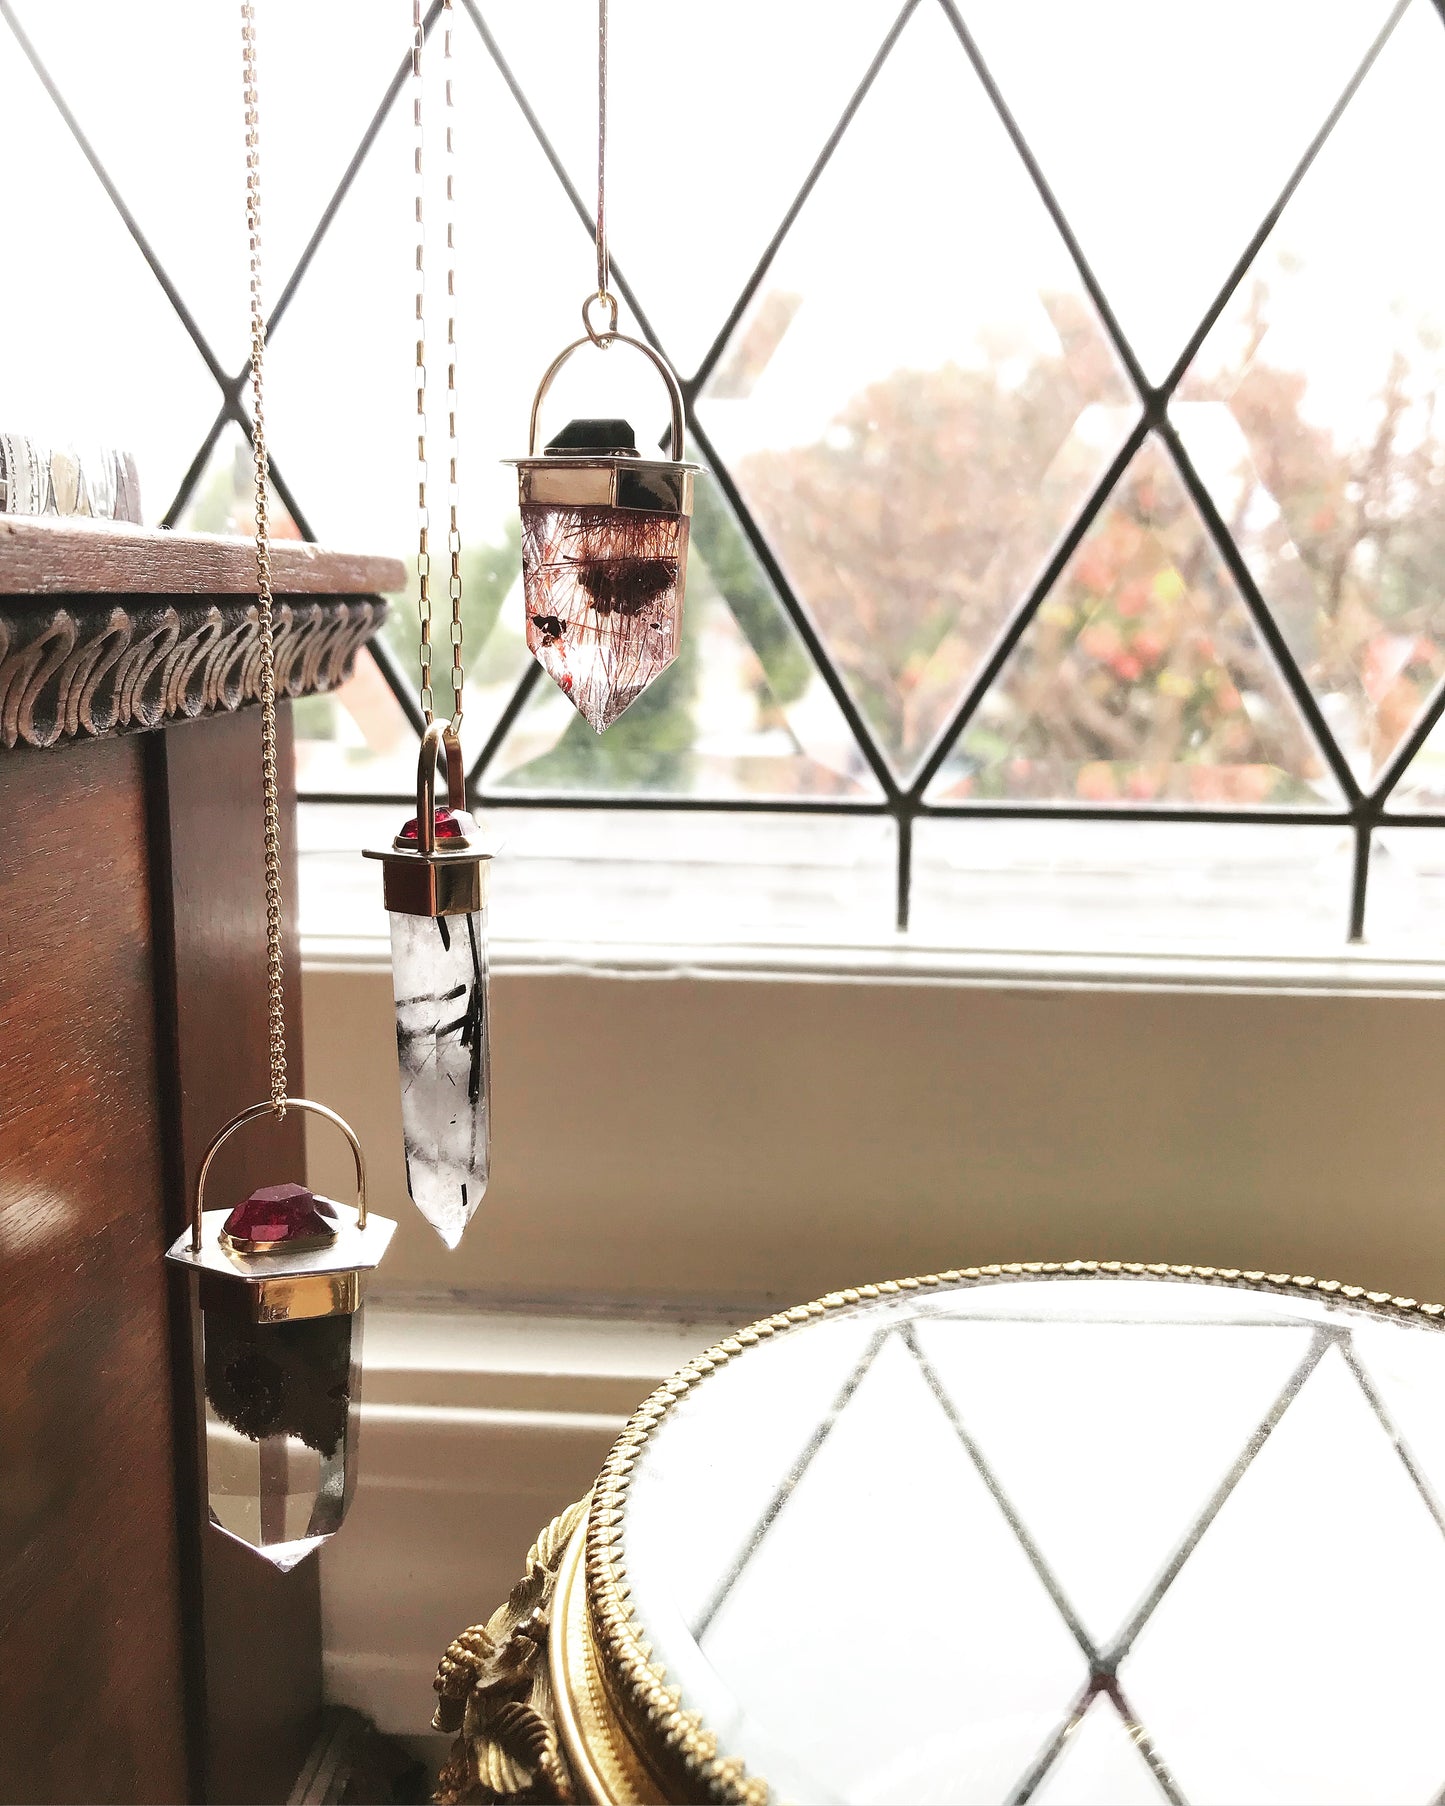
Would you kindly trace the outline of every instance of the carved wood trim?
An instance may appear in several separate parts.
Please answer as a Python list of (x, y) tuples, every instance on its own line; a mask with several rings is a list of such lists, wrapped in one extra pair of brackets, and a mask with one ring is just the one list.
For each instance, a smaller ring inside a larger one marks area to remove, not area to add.
[[(259, 701), (259, 643), (256, 602), (242, 598), (170, 600), (160, 596), (28, 598), (0, 598), (0, 746), (48, 747), (63, 740), (153, 729), (173, 720), (233, 711)], [(333, 690), (352, 673), (356, 653), (382, 627), (389, 605), (378, 597), (330, 597), (276, 601), (274, 637), (278, 697), (295, 698)]]

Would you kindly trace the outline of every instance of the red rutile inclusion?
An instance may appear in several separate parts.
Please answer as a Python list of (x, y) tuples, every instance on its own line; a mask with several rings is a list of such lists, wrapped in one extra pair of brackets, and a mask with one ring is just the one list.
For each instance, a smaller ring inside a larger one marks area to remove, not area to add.
[(605, 506), (570, 507), (525, 502), (521, 509), (527, 646), (595, 731), (601, 733), (673, 662), (680, 643), (690, 520), (680, 513)]
[(333, 1209), (327, 1200), (318, 1198), (305, 1186), (293, 1182), (281, 1185), (259, 1188), (230, 1211), (223, 1227), (227, 1236), (249, 1242), (282, 1243), (334, 1235), (336, 1227)]

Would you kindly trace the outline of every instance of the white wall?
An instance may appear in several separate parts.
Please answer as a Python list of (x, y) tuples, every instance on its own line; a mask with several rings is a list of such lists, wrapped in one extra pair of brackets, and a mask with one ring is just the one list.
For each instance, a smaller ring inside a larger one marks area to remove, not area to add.
[[(374, 1169), (374, 1199), (403, 1218), (387, 1270), (387, 1287), (444, 1286), (515, 1298), (607, 1297), (733, 1303), (798, 1302), (840, 1285), (957, 1265), (1014, 1259), (1127, 1258), (1283, 1269), (1445, 1300), (1445, 1005), (1418, 997), (1008, 988), (939, 984), (507, 973), (494, 980), (495, 1153), (492, 1187), (460, 1250), (450, 1258), (405, 1200), (388, 975), (382, 969), (308, 971), (305, 975), (307, 1085), (361, 1125)], [(316, 1180), (345, 1195), (344, 1148), (313, 1139)]]

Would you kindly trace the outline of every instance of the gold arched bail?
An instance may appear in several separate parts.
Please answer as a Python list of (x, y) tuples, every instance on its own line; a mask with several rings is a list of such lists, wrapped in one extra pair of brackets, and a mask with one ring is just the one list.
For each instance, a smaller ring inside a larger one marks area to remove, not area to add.
[[(193, 1201), (191, 1231), (191, 1252), (197, 1254), (201, 1251), (203, 1203), (205, 1186), (214, 1158), (226, 1141), (248, 1124), (272, 1113), (273, 1103), (268, 1101), (250, 1106), (231, 1118), (216, 1135), (207, 1150), (199, 1169)], [(364, 1229), (367, 1221), (367, 1209), (364, 1155), (359, 1139), (349, 1124), (337, 1113), (325, 1106), (307, 1099), (289, 1097), (284, 1100), (287, 1107), (316, 1115), (332, 1123), (348, 1140), (353, 1154), (357, 1191), (357, 1229)]]

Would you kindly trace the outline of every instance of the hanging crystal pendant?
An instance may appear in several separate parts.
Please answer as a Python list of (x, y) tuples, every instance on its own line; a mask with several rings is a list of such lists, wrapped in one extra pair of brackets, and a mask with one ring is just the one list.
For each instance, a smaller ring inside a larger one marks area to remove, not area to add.
[[(434, 723), (422, 741), (416, 817), (405, 824), (389, 851), (366, 855), (383, 860), (385, 905), (389, 911), (405, 1158), (409, 1195), (449, 1249), (456, 1247), (485, 1190), (490, 1170), (490, 1038), (485, 871), (493, 849), (480, 847), (476, 822), (463, 810), (459, 744), (450, 729)], [(437, 751), (447, 755), (450, 807), (437, 807), (434, 800)]]
[(205, 1402), (205, 1473), (210, 1522), (286, 1572), (338, 1530), (353, 1496), (357, 1457), (364, 1278), (383, 1256), (395, 1224), (367, 1212), (361, 1148), (348, 1124), (323, 1106), (290, 1098), (286, 1106), (318, 1114), (337, 1125), (349, 1140), (356, 1164), (358, 1193), (355, 1210), (322, 1197), (296, 1183), (262, 1188), (229, 1211), (203, 1209), (205, 1183), (214, 1155), (233, 1132), (273, 1110), (270, 1103), (253, 1106), (222, 1128), (201, 1165), (191, 1227), (170, 1250), (167, 1257), (195, 1274), (200, 1306), (198, 1363)]
[[(589, 323), (588, 337), (567, 348), (547, 370), (533, 402), (528, 458), (517, 460), (527, 645), (547, 673), (596, 731), (602, 733), (673, 660), (679, 651), (695, 465), (681, 462), (684, 410), (673, 371), (651, 347), (612, 330), (594, 334)], [(575, 419), (536, 454), (540, 407), (559, 369), (572, 353), (588, 342), (631, 344), (650, 359), (666, 381), (672, 403), (671, 459), (641, 459), (632, 427), (622, 419)]]

